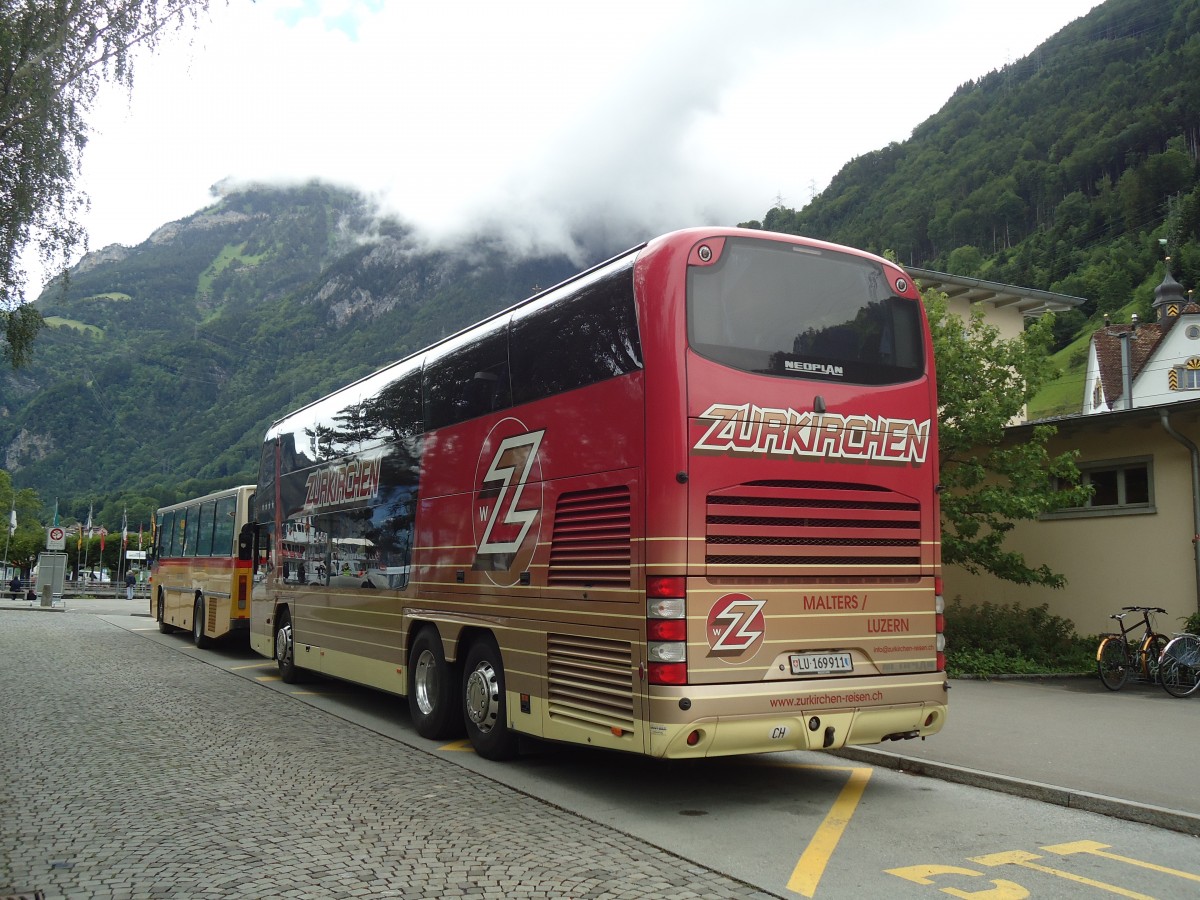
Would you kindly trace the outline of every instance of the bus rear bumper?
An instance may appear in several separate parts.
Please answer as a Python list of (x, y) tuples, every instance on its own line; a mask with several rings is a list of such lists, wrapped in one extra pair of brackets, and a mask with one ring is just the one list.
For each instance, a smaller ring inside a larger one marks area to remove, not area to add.
[[(922, 738), (935, 734), (944, 726), (947, 714), (944, 677), (930, 687), (929, 696), (912, 702), (863, 705), (800, 705), (790, 708), (784, 703), (768, 711), (703, 715), (703, 702), (693, 702), (690, 711), (700, 714), (686, 722), (652, 722), (650, 729), (650, 755), (665, 758), (686, 758), (797, 750), (838, 749), (847, 746), (876, 744), (888, 741)], [(849, 697), (862, 696), (853, 692)]]

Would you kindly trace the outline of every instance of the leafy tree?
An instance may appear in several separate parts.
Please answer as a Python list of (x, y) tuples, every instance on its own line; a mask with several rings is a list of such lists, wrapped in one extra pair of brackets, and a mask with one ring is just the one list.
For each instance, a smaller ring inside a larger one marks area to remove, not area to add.
[[(7, 562), (26, 573), (30, 571), (38, 553), (45, 547), (45, 530), (41, 520), (42, 504), (36, 492), (31, 489), (15, 489), (9, 472), (0, 469), (0, 518), (3, 522), (4, 542), (7, 552)], [(12, 512), (16, 514), (17, 526), (15, 530), (10, 528)]]
[(15, 369), (29, 362), (32, 344), (42, 323), (40, 314), (22, 305), (25, 276), (19, 256), (33, 246), (46, 266), (65, 267), (74, 249), (87, 242), (77, 216), (87, 200), (76, 192), (74, 182), (89, 134), (85, 118), (103, 82), (113, 81), (131, 89), (133, 82), (133, 50), (138, 46), (154, 48), (164, 30), (193, 20), (207, 5), (207, 0), (5, 0), (0, 7), (0, 327), (7, 339), (4, 355)]
[(1066, 581), (1044, 564), (1034, 567), (1002, 544), (1015, 523), (1064, 505), (1079, 505), (1086, 498), (1071, 451), (1052, 457), (1045, 446), (1056, 430), (1051, 426), (1038, 426), (1020, 441), (1006, 440), (1006, 426), (1016, 418), (1050, 373), (1045, 352), (1053, 336), (1053, 316), (1046, 316), (1030, 325), (1023, 334), (1012, 340), (1001, 339), (996, 328), (986, 323), (981, 310), (973, 310), (967, 322), (948, 310), (946, 294), (931, 290), (923, 295), (933, 336), (938, 383), (943, 562), (976, 574), (983, 572), (1014, 583), (1062, 587)]

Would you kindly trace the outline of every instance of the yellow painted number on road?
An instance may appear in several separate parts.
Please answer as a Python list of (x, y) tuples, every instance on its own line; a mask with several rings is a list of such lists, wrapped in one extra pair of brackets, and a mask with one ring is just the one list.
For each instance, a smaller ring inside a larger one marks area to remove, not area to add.
[[(1019, 884), (1001, 879), (994, 879), (990, 882), (994, 887), (977, 891), (966, 891), (956, 888), (944, 887), (939, 890), (952, 896), (974, 900), (1024, 900), (1030, 896), (1029, 892)], [(945, 875), (955, 875), (973, 877), (984, 877), (983, 873), (970, 869), (955, 866), (933, 865), (921, 865), (885, 870), (889, 873), (918, 884), (927, 885), (935, 884), (932, 876)]]

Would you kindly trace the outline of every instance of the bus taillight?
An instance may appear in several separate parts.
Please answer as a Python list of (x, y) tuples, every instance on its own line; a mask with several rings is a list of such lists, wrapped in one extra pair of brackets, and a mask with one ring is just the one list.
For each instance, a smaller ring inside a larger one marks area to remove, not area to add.
[(664, 685), (682, 685), (687, 683), (686, 644), (686, 579), (681, 576), (649, 576), (647, 580), (647, 641), (648, 683)]
[(940, 576), (935, 578), (935, 618), (937, 671), (945, 671), (945, 652), (946, 644), (944, 634), (944, 626), (945, 620), (944, 611), (945, 607), (943, 591), (943, 581)]

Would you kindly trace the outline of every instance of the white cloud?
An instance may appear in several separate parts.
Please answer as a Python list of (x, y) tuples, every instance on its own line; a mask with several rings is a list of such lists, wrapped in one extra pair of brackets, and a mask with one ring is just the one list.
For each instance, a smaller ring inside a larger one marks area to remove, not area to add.
[(201, 28), (166, 40), (157, 54), (141, 60), (132, 97), (117, 89), (104, 92), (92, 116), (95, 132), (85, 153), (82, 186), (92, 199), (87, 223), (92, 247), (143, 241), (155, 227), (206, 206), (209, 186), (221, 181), (326, 179), (382, 196), (392, 210), (442, 236), (484, 220), (505, 222), (525, 247), (560, 247), (582, 229), (608, 227), (629, 244), (671, 227), (758, 218), (777, 200), (800, 208), (851, 158), (905, 138), (964, 82), (1019, 58), (1093, 5), (1094, 0), (978, 4), (946, 0), (909, 4), (871, 0), (831, 4), (794, 0), (658, 0), (611, 0), (599, 5), (546, 0), (413, 2), (236, 0), (215, 6)]

